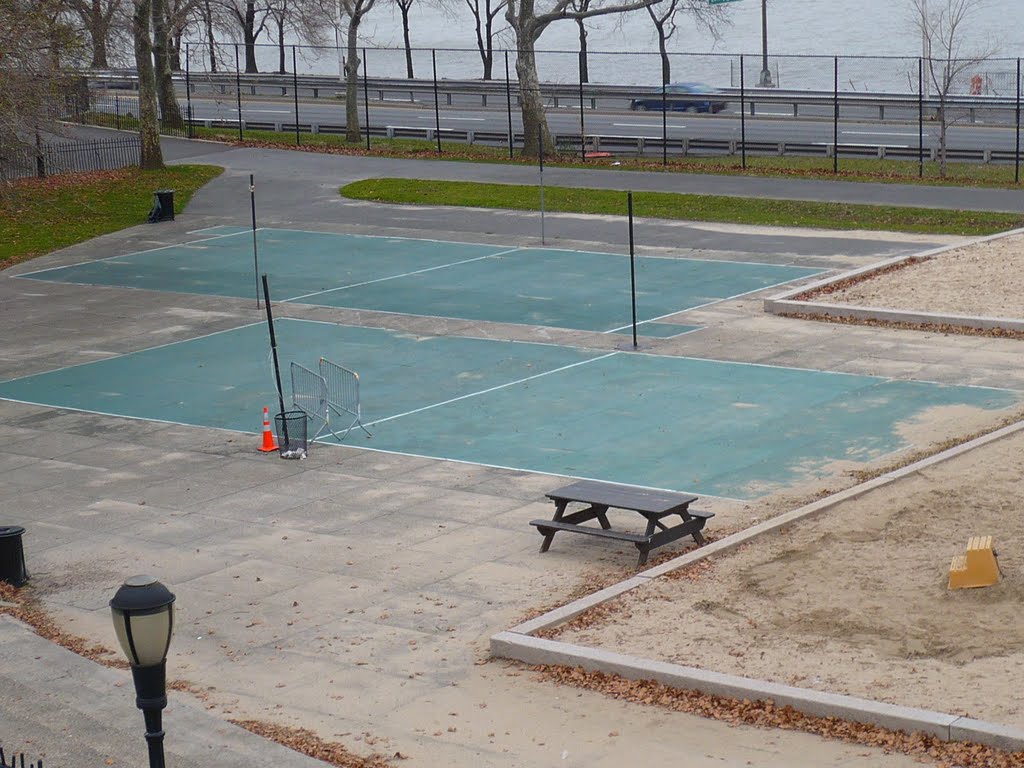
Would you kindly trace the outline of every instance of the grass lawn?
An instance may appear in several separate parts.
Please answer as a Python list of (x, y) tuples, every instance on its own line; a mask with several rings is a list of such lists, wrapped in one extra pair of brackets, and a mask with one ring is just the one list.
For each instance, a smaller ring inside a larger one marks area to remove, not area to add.
[(181, 212), (195, 191), (223, 172), (218, 166), (182, 165), (155, 171), (144, 171), (134, 168), (112, 171), (65, 175), (44, 179), (28, 179), (17, 182), (0, 197), (0, 269), (40, 255), (108, 233), (146, 222), (155, 189), (175, 189), (175, 213)]
[[(1024, 225), (1024, 215), (1020, 214), (883, 206), (651, 192), (634, 192), (634, 214), (638, 217), (832, 229), (857, 229), (939, 234), (980, 235), (996, 233)], [(537, 186), (383, 178), (359, 181), (343, 187), (340, 194), (350, 198), (390, 203), (436, 205), (523, 210), (539, 210), (539, 191)], [(626, 193), (620, 191), (545, 186), (545, 209), (551, 211), (625, 216), (627, 211)]]

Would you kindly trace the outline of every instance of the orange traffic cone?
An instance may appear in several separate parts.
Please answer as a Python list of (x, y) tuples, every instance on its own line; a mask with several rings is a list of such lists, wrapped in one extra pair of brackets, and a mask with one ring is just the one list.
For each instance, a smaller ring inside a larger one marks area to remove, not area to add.
[(262, 452), (268, 452), (277, 451), (278, 447), (275, 442), (274, 437), (271, 430), (269, 418), (269, 411), (267, 407), (263, 408), (263, 436), (262, 445), (258, 450)]

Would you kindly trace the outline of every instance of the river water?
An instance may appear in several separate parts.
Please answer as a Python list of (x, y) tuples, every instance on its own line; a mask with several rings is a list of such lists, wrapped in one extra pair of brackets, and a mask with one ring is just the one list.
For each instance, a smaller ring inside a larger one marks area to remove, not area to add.
[[(915, 91), (917, 79), (917, 59), (922, 53), (922, 39), (915, 24), (910, 0), (768, 0), (768, 49), (774, 84), (786, 88), (832, 89), (835, 79), (833, 56), (840, 56), (839, 79), (842, 90)], [(725, 20), (717, 29), (717, 38), (685, 16), (669, 46), (673, 53), (671, 80), (702, 80), (718, 86), (739, 86), (740, 54), (744, 54), (743, 71), (746, 86), (756, 85), (761, 71), (761, 3), (757, 0), (737, 0), (719, 5)], [(645, 85), (661, 84), (656, 38), (645, 10), (623, 15), (588, 20), (590, 82)], [(463, 0), (449, 0), (448, 10), (419, 0), (411, 10), (411, 37), (415, 53), (414, 76), (430, 78), (436, 61), (439, 78), (463, 79), (481, 77), (482, 68), (475, 44), (472, 19)], [(1014, 88), (1015, 57), (1024, 55), (1024, 0), (970, 0), (974, 9), (963, 25), (963, 53), (992, 52), (992, 56), (964, 75), (983, 74), (986, 92), (1005, 94)], [(380, 2), (363, 23), (369, 76), (405, 76), (404, 53), (374, 49), (402, 47), (401, 21), (394, 3)], [(538, 57), (542, 81), (575, 82), (578, 77), (579, 40), (576, 24), (569, 20), (553, 23), (542, 36), (537, 48), (551, 52)], [(298, 71), (325, 74), (339, 71), (335, 51), (302, 52)], [(271, 47), (260, 50), (261, 70), (273, 70), (277, 64)], [(507, 28), (498, 36), (498, 47), (515, 48)], [(504, 78), (504, 56), (497, 55), (494, 77)], [(951, 0), (927, 0), (933, 10)], [(510, 57), (511, 75), (514, 80), (514, 57)], [(433, 59), (429, 49), (440, 49)]]

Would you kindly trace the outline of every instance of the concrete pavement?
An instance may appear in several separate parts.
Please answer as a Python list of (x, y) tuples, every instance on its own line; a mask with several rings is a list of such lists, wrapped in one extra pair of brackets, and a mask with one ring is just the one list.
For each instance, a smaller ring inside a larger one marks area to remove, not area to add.
[[(485, 660), (489, 635), (608, 578), (631, 573), (636, 554), (601, 542), (575, 541), (539, 557), (530, 519), (550, 512), (542, 496), (559, 478), (344, 447), (315, 447), (304, 463), (256, 454), (259, 407), (254, 408), (252, 435), (0, 402), (0, 480), (6, 493), (2, 524), (23, 524), (32, 589), (68, 631), (114, 648), (106, 603), (124, 577), (150, 571), (176, 591), (180, 613), (168, 674), (207, 689), (209, 712), (175, 701), (167, 714), (169, 765), (196, 764), (196, 751), (213, 744), (228, 763), (278, 754), (223, 726), (228, 717), (250, 717), (310, 728), (359, 752), (403, 753), (411, 766), (598, 766), (645, 765), (910, 766), (912, 759), (799, 734), (738, 727), (625, 703), (537, 681), (529, 672)], [(534, 245), (538, 232), (536, 215), (377, 206), (341, 200), (336, 188), (358, 177), (433, 174), (527, 181), (528, 168), (335, 157), (167, 141), (167, 155), (227, 166), (227, 172), (197, 194), (188, 212), (173, 223), (132, 228), (37, 260), (32, 268), (108, 256), (186, 239), (189, 229), (249, 222), (248, 173), (255, 172), (261, 225)], [(688, 312), (685, 321), (706, 326), (704, 331), (654, 343), (662, 353), (1024, 388), (1016, 342), (802, 323), (763, 315), (755, 296)], [(250, 301), (18, 280), (27, 265), (0, 274), (0, 301), (8, 321), (0, 361), (2, 379), (76, 364), (253, 322), (261, 317)], [(141, 719), (132, 706), (129, 675), (71, 657), (10, 622), (0, 622), (0, 682), (18, 695), (0, 697), (0, 745), (27, 749), (56, 768), (95, 765), (94, 754), (140, 764)], [(680, 223), (642, 222), (640, 244), (647, 251), (843, 268), (953, 240), (864, 233), (812, 233)], [(535, 340), (563, 339), (550, 329), (439, 320), (295, 305), (281, 308), (281, 315), (444, 333)], [(550, 244), (605, 249), (625, 243), (624, 223), (613, 217), (549, 216)], [(724, 505), (715, 525), (741, 527), (765, 509)], [(673, 181), (663, 174), (629, 174), (633, 189)], [(571, 337), (583, 347), (610, 343), (594, 334)], [(596, 186), (594, 171), (566, 176)], [(68, 747), (68, 741), (89, 746), (84, 757)], [(859, 187), (841, 194), (875, 194)]]

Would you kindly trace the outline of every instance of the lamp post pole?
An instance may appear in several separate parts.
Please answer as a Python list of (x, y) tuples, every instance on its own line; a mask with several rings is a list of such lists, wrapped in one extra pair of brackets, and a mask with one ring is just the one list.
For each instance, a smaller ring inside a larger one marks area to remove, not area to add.
[(127, 579), (110, 602), (113, 623), (118, 640), (130, 664), (136, 693), (136, 706), (143, 711), (150, 768), (165, 768), (162, 721), (162, 710), (167, 706), (166, 687), (166, 657), (173, 629), (173, 605), (175, 597), (167, 588), (153, 577), (140, 575)]
[(762, 52), (762, 69), (760, 74), (759, 87), (773, 87), (773, 83), (768, 61), (767, 11), (767, 0), (761, 0)]

